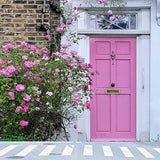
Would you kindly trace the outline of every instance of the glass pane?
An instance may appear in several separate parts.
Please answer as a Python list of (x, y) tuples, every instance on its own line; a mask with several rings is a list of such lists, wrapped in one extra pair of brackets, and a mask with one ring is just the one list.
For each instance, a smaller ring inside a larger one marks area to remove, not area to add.
[(134, 14), (122, 14), (124, 15), (120, 14), (119, 15), (117, 14), (111, 16), (115, 18), (112, 20), (110, 20), (111, 15), (104, 15), (100, 14), (98, 15), (90, 15), (90, 29), (98, 29), (102, 30), (113, 29), (123, 29), (127, 30), (132, 29), (136, 29), (136, 15)]
[(136, 15), (130, 15), (130, 29), (136, 29)]
[(91, 15), (90, 18), (90, 29), (96, 29), (96, 15)]

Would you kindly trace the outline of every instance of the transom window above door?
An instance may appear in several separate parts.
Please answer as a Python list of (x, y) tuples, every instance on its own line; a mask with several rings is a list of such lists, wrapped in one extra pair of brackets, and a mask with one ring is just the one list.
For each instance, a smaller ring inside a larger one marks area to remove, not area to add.
[(131, 13), (129, 14), (115, 14), (111, 15), (105, 14), (89, 14), (90, 23), (89, 25), (89, 29), (96, 30), (133, 30), (137, 29), (137, 14), (133, 13), (133, 14)]

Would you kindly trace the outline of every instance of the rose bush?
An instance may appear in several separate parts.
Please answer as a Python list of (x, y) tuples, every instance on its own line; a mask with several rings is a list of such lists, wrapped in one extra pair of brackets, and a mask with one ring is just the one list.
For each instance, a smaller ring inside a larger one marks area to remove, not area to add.
[[(21, 45), (17, 46), (10, 44), (5, 45), (0, 53), (0, 124), (0, 137), (4, 140), (15, 140), (19, 139), (26, 140), (46, 140), (52, 137), (63, 128), (64, 130), (67, 125), (79, 115), (85, 108), (90, 109), (90, 105), (88, 100), (89, 90), (89, 85), (91, 80), (90, 76), (94, 73), (90, 72), (91, 65), (82, 62), (76, 51), (70, 50), (72, 51), (67, 50), (68, 46), (64, 46), (62, 51), (54, 53), (50, 56), (47, 55), (47, 48), (39, 48), (33, 45), (29, 46), (26, 42), (22, 42)], [(25, 51), (28, 49), (28, 53)], [(86, 101), (86, 104), (83, 102)]]

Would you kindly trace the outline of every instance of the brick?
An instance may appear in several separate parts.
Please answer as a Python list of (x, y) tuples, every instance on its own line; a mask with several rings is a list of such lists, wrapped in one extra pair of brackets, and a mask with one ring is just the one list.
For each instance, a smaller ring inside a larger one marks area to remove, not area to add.
[(13, 13), (27, 13), (27, 10), (13, 10)]
[(13, 0), (13, 3), (16, 4), (26, 4), (28, 2), (25, 0)]
[(33, 8), (37, 8), (37, 5), (24, 5), (24, 8), (27, 9)]
[(2, 5), (2, 8), (15, 8), (15, 6), (13, 5)]
[(8, 36), (14, 36), (14, 32), (6, 32), (5, 35)]
[(27, 28), (28, 27), (36, 27), (36, 24), (25, 24), (24, 26)]
[(15, 27), (23, 27), (24, 25), (25, 24), (21, 24), (17, 23), (19, 24), (15, 24)]
[(28, 37), (28, 40), (31, 41), (35, 41), (35, 37)]
[(22, 18), (24, 16), (21, 14), (15, 14), (15, 18)]
[(36, 40), (39, 41), (45, 41), (46, 40), (45, 37), (36, 37)]
[(28, 4), (34, 4), (36, 2), (34, 1), (28, 1)]
[(26, 19), (13, 19), (13, 22), (26, 22)]

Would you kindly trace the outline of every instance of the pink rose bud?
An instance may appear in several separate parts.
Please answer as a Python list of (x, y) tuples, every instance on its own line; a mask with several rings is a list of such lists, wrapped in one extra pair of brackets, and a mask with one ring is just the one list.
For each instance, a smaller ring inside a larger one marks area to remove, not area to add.
[(77, 7), (73, 7), (74, 10), (77, 10)]
[(88, 101), (86, 101), (86, 108), (89, 109), (90, 109), (90, 102)]
[(67, 24), (70, 25), (71, 23), (71, 21), (68, 21)]
[(77, 129), (77, 125), (74, 125), (74, 129)]

